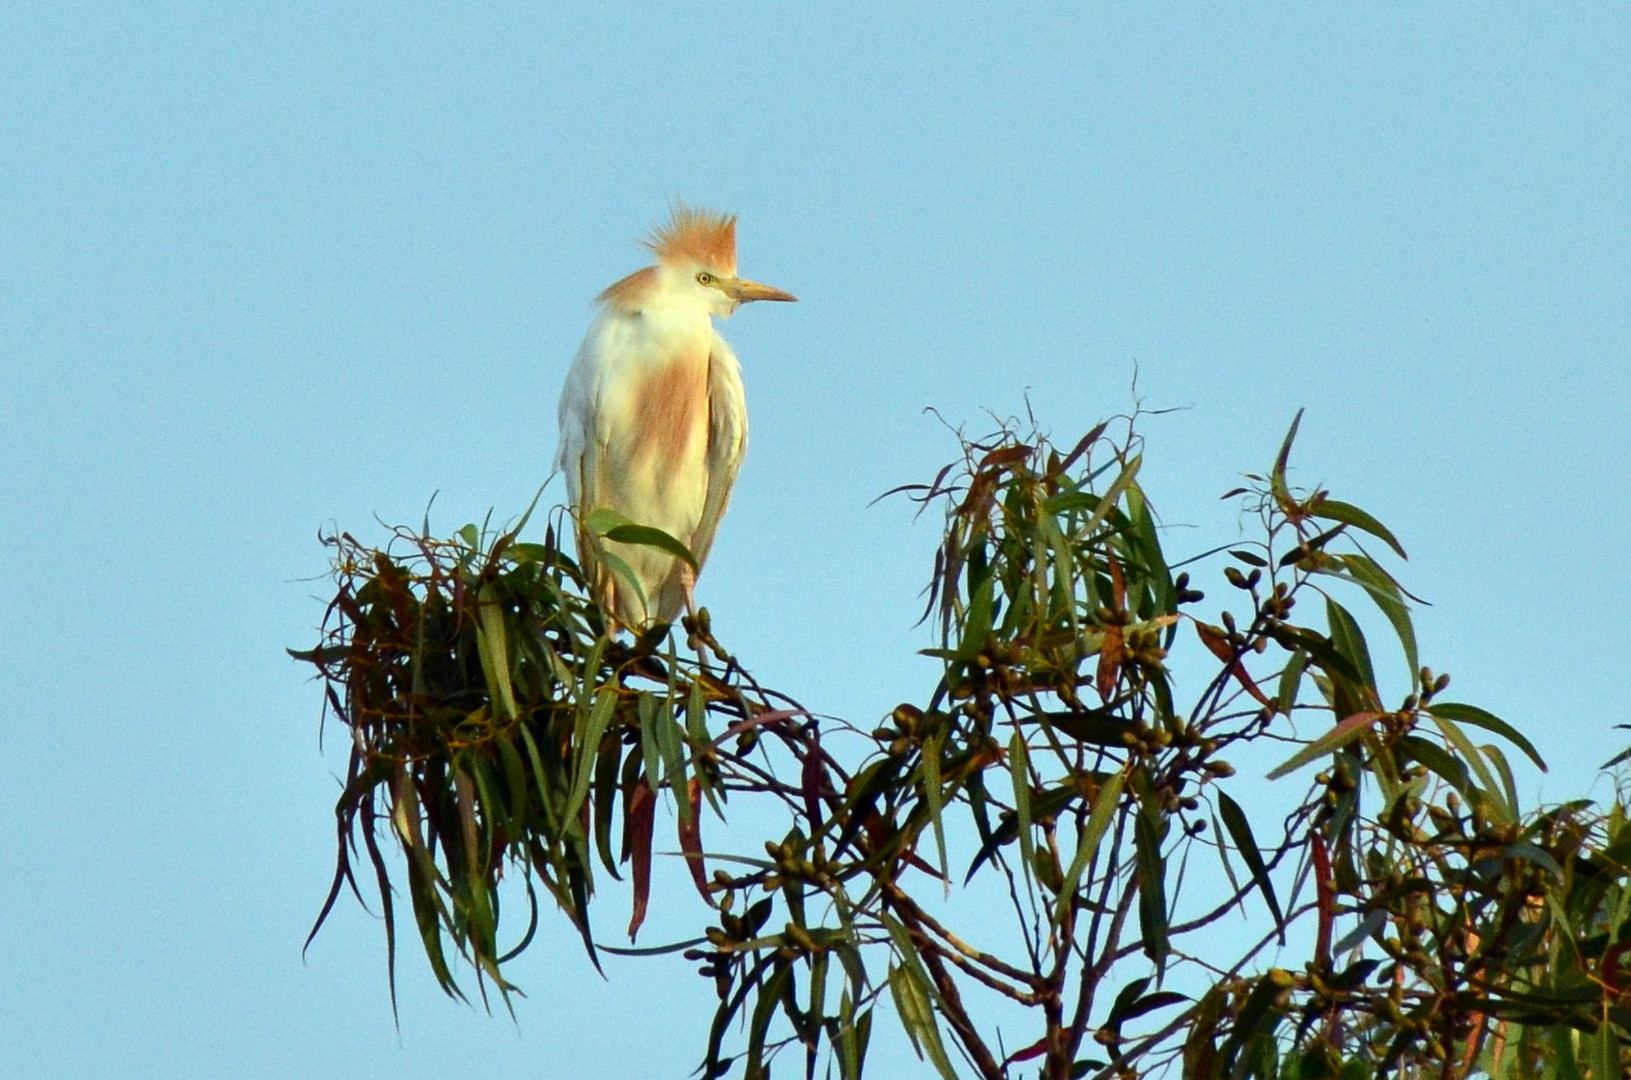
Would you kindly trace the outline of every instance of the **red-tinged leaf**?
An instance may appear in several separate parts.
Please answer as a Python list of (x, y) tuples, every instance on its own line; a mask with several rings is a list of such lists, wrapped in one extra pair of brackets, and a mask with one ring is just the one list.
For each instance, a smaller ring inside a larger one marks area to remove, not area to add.
[(1193, 623), (1202, 642), (1214, 656), (1228, 665), (1229, 672), (1259, 704), (1272, 708), (1273, 704), (1247, 672), (1229, 645), (1227, 635), (1221, 628), (1197, 621)]
[[(1121, 665), (1125, 657), (1124, 641), (1121, 627), (1112, 625), (1105, 629), (1102, 646), (1100, 650), (1096, 684), (1101, 699), (1108, 703), (1114, 691)], [(1111, 567), (1116, 564), (1112, 560)]]
[(690, 808), (689, 821), (681, 820), (678, 826), (679, 845), (699, 894), (712, 907), (715, 903), (709, 891), (700, 834), (700, 807), (701, 789), (699, 780), (693, 776), (688, 783), (687, 795)]
[(782, 710), (766, 710), (730, 726), (712, 741), (711, 745), (716, 748), (733, 738), (755, 727), (778, 724), (792, 718), (811, 715), (804, 709), (784, 709)]
[(1116, 611), (1121, 611), (1126, 609), (1126, 590), (1124, 578), (1118, 561), (1113, 554), (1106, 552), (1107, 567), (1111, 578)]
[(1003, 447), (993, 450), (985, 455), (981, 460), (978, 467), (984, 469), (995, 467), (1004, 467), (1025, 461), (1031, 453), (1031, 447), (1023, 446)]
[(1311, 850), (1316, 891), (1316, 904), (1318, 917), (1315, 961), (1329, 969), (1332, 931), (1335, 915), (1335, 899), (1329, 854), (1323, 835), (1316, 828), (1311, 834)]
[(1062, 460), (1057, 461), (1049, 471), (1051, 475), (1060, 475), (1071, 467), (1092, 444), (1096, 442), (1108, 427), (1108, 422), (1102, 421), (1091, 429)]
[(1032, 1060), (1045, 1054), (1047, 1050), (1047, 1037), (1044, 1036), (1031, 1045), (1015, 1052), (1003, 1061), (1003, 1065), (1005, 1069), (1014, 1063)]
[[(867, 835), (870, 853), (878, 853), (897, 840), (897, 834), (875, 809), (868, 812), (864, 820), (864, 825)], [(901, 849), (896, 856), (908, 865), (920, 870), (940, 881), (946, 880), (939, 870), (915, 854), (915, 850)]]
[(1600, 975), (1604, 984), (1617, 993), (1623, 993), (1631, 982), (1627, 975), (1625, 960), (1627, 953), (1631, 953), (1631, 944), (1619, 943), (1611, 946), (1604, 952), (1600, 968)]
[(633, 910), (628, 932), (632, 943), (645, 917), (650, 893), (650, 874), (656, 797), (643, 776), (637, 783), (632, 796), (627, 802), (625, 825), (625, 849), (632, 857)]
[(824, 756), (820, 746), (819, 735), (812, 724), (801, 766), (801, 784), (802, 794), (812, 836), (822, 827), (821, 803), (820, 799), (826, 775)]

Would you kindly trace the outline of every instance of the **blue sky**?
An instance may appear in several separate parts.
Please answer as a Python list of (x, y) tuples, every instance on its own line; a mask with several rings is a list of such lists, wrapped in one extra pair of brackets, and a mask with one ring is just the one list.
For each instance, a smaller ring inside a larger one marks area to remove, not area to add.
[(557, 390), (599, 289), (643, 262), (635, 244), (675, 195), (739, 212), (742, 272), (798, 293), (800, 305), (745, 309), (727, 328), (743, 362), (754, 429), (749, 458), (701, 589), (719, 630), (766, 681), (864, 723), (930, 683), (913, 620), (935, 529), (875, 494), (930, 474), (955, 448), (926, 405), (976, 429), (1031, 402), (1061, 440), (1134, 403), (1185, 410), (1149, 421), (1146, 484), (1180, 554), (1233, 538), (1240, 523), (1217, 495), (1269, 461), (1294, 410), (1306, 406), (1295, 477), (1371, 509), (1404, 540), (1425, 661), (1532, 735), (1555, 768), (1531, 788), (1557, 800), (1585, 791), (1631, 721), (1631, 570), (1631, 17), (1623, 5), (1175, 6), (1084, 4), (829, 6), (816, 15), (761, 5), (16, 4), (0, 11), (0, 540), (8, 617), (1, 625), (0, 1074), (19, 1077), (216, 1076), (685, 1075), (700, 1053), (701, 984), (681, 962), (591, 973), (566, 933), (546, 938), (514, 972), (530, 992), (513, 1023), (443, 1001), (418, 957), (404, 960), (401, 1037), (392, 1026), (378, 924), (345, 906), (302, 963), (299, 947), (328, 882), (339, 739), (318, 750), (318, 690), (282, 651), (311, 641), (321, 610), (319, 528), (418, 519), (433, 491), (438, 526), (519, 513), (549, 471)]

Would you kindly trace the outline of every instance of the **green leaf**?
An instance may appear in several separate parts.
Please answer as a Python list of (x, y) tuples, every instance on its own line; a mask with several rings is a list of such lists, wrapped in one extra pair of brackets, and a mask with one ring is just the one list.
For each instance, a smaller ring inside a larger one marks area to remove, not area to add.
[(697, 937), (659, 946), (645, 947), (621, 947), (602, 944), (597, 945), (598, 949), (617, 955), (633, 957), (647, 957), (674, 954), (698, 946), (708, 941), (707, 937)]
[(807, 1014), (813, 1022), (820, 1023), (825, 1017), (824, 1011), (827, 975), (831, 956), (830, 952), (822, 952), (812, 959), (809, 983), (810, 1002)]
[(1588, 1036), (1582, 1035), (1582, 1042), (1587, 1044), (1589, 1059), (1594, 1077), (1611, 1077), (1622, 1072), (1619, 1040), (1613, 1024), (1607, 1023), (1601, 1025), (1595, 1034)]
[(1434, 722), (1459, 752), (1463, 761), (1472, 768), (1489, 799), (1488, 809), (1495, 811), (1493, 815), (1502, 824), (1514, 821), (1515, 810), (1506, 800), (1503, 788), (1484, 760), (1481, 753), (1453, 721), (1441, 716), (1433, 715)]
[(1499, 775), (1506, 797), (1507, 806), (1517, 808), (1520, 804), (1520, 799), (1512, 770), (1505, 756), (1497, 746), (1485, 744), (1478, 748)]
[(1362, 681), (1362, 685), (1371, 692), (1373, 697), (1376, 693), (1376, 680), (1366, 642), (1357, 622), (1347, 610), (1333, 600), (1327, 598), (1326, 603), (1332, 645), (1354, 666)]
[(1305, 410), (1300, 408), (1296, 413), (1276, 457), (1270, 478), (1271, 490), (1276, 497), (1284, 502), (1289, 502), (1290, 498), (1285, 476), (1291, 450)]
[(694, 750), (701, 750), (707, 747), (710, 741), (706, 719), (706, 700), (701, 678), (692, 680), (689, 688), (686, 706), (686, 726), (688, 739)]
[(957, 1080), (957, 1075), (950, 1062), (939, 1034), (930, 1002), (926, 980), (912, 964), (891, 965), (888, 981), (901, 1021), (920, 1059), (926, 1055), (945, 1080)]
[(1146, 956), (1155, 964), (1158, 972), (1163, 971), (1169, 950), (1169, 927), (1165, 885), (1165, 862), (1162, 856), (1157, 823), (1146, 810), (1142, 810), (1134, 816), (1135, 855), (1139, 871), (1139, 917), (1142, 942)]
[(660, 791), (664, 773), (662, 751), (658, 736), (658, 726), (655, 720), (657, 706), (654, 695), (643, 691), (638, 698), (638, 712), (642, 753), (642, 762), (648, 786), (655, 792)]
[(617, 779), (623, 756), (622, 740), (613, 738), (602, 742), (595, 766), (593, 795), (595, 844), (603, 864), (614, 879), (621, 880), (612, 846), (611, 832), (614, 821), (614, 804), (618, 789)]
[(1409, 612), (1397, 583), (1371, 559), (1363, 555), (1348, 554), (1336, 556), (1355, 581), (1367, 590), (1373, 601), (1392, 625), (1404, 651), (1410, 680), (1414, 680), (1420, 667), (1417, 651), (1417, 644)]
[(1018, 820), (1018, 831), (1023, 865), (1027, 874), (1031, 872), (1033, 852), (1032, 820), (1030, 802), (1031, 791), (1029, 778), (1028, 753), (1025, 742), (1020, 732), (1016, 730), (1010, 740), (1009, 753), (1009, 762), (1014, 793), (1015, 807)]
[(958, 660), (971, 660), (983, 649), (991, 633), (994, 615), (994, 583), (992, 575), (986, 573), (976, 584), (971, 582), (970, 598), (963, 624), (963, 634), (955, 655)]
[(1276, 926), (1283, 932), (1285, 919), (1274, 890), (1274, 886), (1246, 815), (1239, 805), (1226, 793), (1221, 790), (1216, 791), (1219, 811), (1232, 840), (1246, 863), (1254, 881), (1274, 917)]
[(292, 658), (321, 667), (345, 660), (350, 654), (352, 646), (348, 644), (322, 646), (309, 650), (284, 649)]
[(1530, 741), (1509, 724), (1483, 709), (1467, 704), (1433, 701), (1428, 708), (1434, 715), (1484, 729), (1499, 735), (1518, 748), (1542, 771), (1547, 771), (1547, 766)]
[(1470, 801), (1482, 800), (1485, 796), (1474, 784), (1465, 764), (1441, 747), (1419, 736), (1409, 735), (1399, 739), (1396, 746), (1449, 783)]
[(1559, 881), (1563, 880), (1564, 874), (1561, 866), (1549, 852), (1531, 842), (1519, 841), (1502, 849), (1502, 857), (1509, 859), (1520, 859), (1534, 863), (1549, 871)]
[(774, 1014), (775, 1006), (791, 976), (791, 967), (786, 963), (778, 963), (773, 974), (761, 984), (749, 1028), (749, 1042), (745, 1075), (754, 1080), (769, 1075), (764, 1067), (763, 1056), (768, 1026)]
[(605, 687), (598, 694), (592, 709), (579, 714), (574, 748), (576, 753), (574, 783), (564, 810), (562, 824), (564, 829), (573, 829), (583, 802), (587, 795), (601, 740), (613, 715), (617, 701), (617, 690), (612, 687)]
[(1126, 779), (1126, 771), (1118, 771), (1102, 783), (1083, 829), (1077, 849), (1062, 883), (1058, 911), (1061, 918), (1069, 908), (1071, 900), (1080, 885), (1081, 878), (1097, 851), (1117, 809)]
[(603, 534), (605, 539), (626, 544), (650, 547), (661, 550), (683, 561), (694, 571), (699, 569), (698, 560), (686, 545), (668, 533), (650, 526), (629, 524), (616, 527)]
[(1248, 1041), (1257, 1035), (1271, 1033), (1278, 1024), (1281, 1015), (1273, 1004), (1284, 989), (1270, 976), (1261, 976), (1249, 994), (1221, 1051), (1225, 1076), (1237, 1075), (1235, 1068), (1237, 1056)]
[(839, 1016), (836, 1022), (836, 1034), (833, 1038), (839, 1063), (841, 1080), (861, 1080), (866, 1050), (871, 1028), (872, 1009), (866, 1009), (857, 1018), (854, 1013), (854, 1004), (849, 992), (845, 991), (841, 996)]
[(508, 642), (502, 603), (497, 599), (492, 582), (482, 587), (478, 603), (477, 643), (484, 675), (498, 716), (502, 720), (512, 719), (518, 714), (511, 681)]
[(943, 1009), (944, 1004), (939, 997), (939, 993), (929, 978), (910, 933), (898, 919), (887, 912), (880, 911), (878, 916), (902, 960), (903, 965), (913, 969), (922, 985), (933, 999), (934, 1005)]
[(1151, 982), (1151, 977), (1141, 977), (1134, 979), (1121, 989), (1113, 1003), (1105, 1022), (1106, 1027), (1119, 1032), (1120, 1026), (1130, 1009)]
[(510, 802), (512, 819), (528, 816), (529, 788), (526, 778), (526, 769), (519, 752), (510, 736), (498, 731), (495, 735), (494, 742), (498, 750)]
[(682, 826), (690, 827), (691, 813), (685, 765), (686, 757), (684, 747), (683, 732), (669, 704), (654, 697), (651, 712), (651, 717), (655, 727), (657, 743), (664, 762), (664, 773), (675, 801), (679, 821)]
[(599, 553), (601, 559), (622, 585), (630, 588), (640, 602), (641, 610), (649, 610), (649, 600), (638, 576), (627, 562), (622, 557), (611, 551), (603, 550)]
[(1177, 611), (1176, 590), (1160, 544), (1159, 531), (1147, 500), (1138, 484), (1131, 484), (1127, 490), (1126, 500), (1133, 529), (1132, 537), (1136, 538), (1140, 561), (1147, 575), (1153, 609), (1141, 613), (1147, 618)]
[(1266, 779), (1276, 780), (1352, 742), (1365, 733), (1381, 714), (1373, 711), (1361, 711), (1348, 716), (1323, 735), (1313, 741), (1266, 775)]
[(1081, 536), (1089, 536), (1108, 516), (1115, 507), (1122, 494), (1133, 481), (1141, 465), (1141, 455), (1136, 455), (1128, 461), (1121, 472), (1102, 496), (1098, 505), (1087, 521), (1076, 533)]
[(553, 556), (553, 552), (547, 546), (528, 542), (516, 542), (506, 547), (506, 554), (512, 558), (518, 563), (549, 562)]
[(1578, 1065), (1576, 1050), (1574, 1044), (1575, 1032), (1568, 1026), (1562, 1024), (1550, 1025), (1546, 1033), (1553, 1045), (1554, 1055), (1549, 1063), (1553, 1067), (1545, 1074), (1548, 1080), (1583, 1080)]
[(1309, 511), (1313, 517), (1344, 523), (1368, 533), (1384, 541), (1402, 558), (1408, 558), (1406, 552), (1391, 532), (1368, 513), (1353, 505), (1333, 499), (1326, 498), (1318, 501)]
[(1309, 662), (1309, 654), (1301, 649), (1296, 649), (1282, 670), (1276, 695), (1276, 709), (1278, 713), (1289, 716), (1294, 708), (1303, 677)]
[(943, 880), (949, 880), (947, 865), (947, 849), (943, 820), (943, 796), (941, 762), (940, 757), (947, 733), (943, 730), (923, 739), (921, 760), (922, 766), (922, 783), (935, 840), (939, 871)]

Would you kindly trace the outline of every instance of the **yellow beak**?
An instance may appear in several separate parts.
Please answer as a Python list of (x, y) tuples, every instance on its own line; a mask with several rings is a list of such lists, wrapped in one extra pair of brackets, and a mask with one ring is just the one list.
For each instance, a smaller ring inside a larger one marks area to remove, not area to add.
[(763, 300), (791, 302), (798, 300), (795, 296), (785, 291), (766, 285), (738, 278), (719, 283), (727, 296), (740, 303)]

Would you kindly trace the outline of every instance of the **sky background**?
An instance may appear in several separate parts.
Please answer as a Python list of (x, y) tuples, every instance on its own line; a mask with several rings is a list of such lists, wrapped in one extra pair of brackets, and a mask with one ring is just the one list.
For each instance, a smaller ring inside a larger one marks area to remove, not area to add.
[[(0, 7), (0, 741), (0, 1076), (23, 1078), (685, 1076), (699, 1059), (710, 996), (685, 963), (612, 964), (603, 983), (557, 920), (512, 973), (529, 991), (513, 1022), (446, 1001), (413, 951), (401, 963), (401, 1035), (391, 1022), (380, 925), (346, 900), (303, 962), (299, 948), (328, 884), (342, 738), (318, 748), (319, 689), (282, 649), (315, 640), (327, 526), (377, 539), (381, 519), (418, 522), (433, 491), (436, 527), (519, 514), (549, 472), (559, 384), (603, 286), (644, 263), (636, 244), (675, 196), (739, 212), (742, 273), (798, 293), (801, 304), (748, 307), (726, 329), (742, 359), (754, 430), (748, 460), (700, 591), (718, 630), (767, 683), (864, 724), (932, 685), (914, 622), (937, 528), (877, 493), (930, 475), (956, 448), (927, 406), (977, 432), (1026, 406), (1063, 442), (1135, 402), (1183, 411), (1148, 420), (1145, 483), (1179, 556), (1235, 538), (1241, 522), (1218, 495), (1269, 462), (1294, 411), (1307, 407), (1292, 477), (1370, 509), (1406, 544), (1424, 661), (1531, 735), (1555, 768), (1527, 789), (1556, 800), (1586, 792), (1631, 720), (1631, 422), (1631, 10), (1621, 4), (1269, 6), (1081, 4), (824, 6), (817, 15), (769, 4), (51, 4)], [(647, 929), (700, 914), (684, 888)]]

